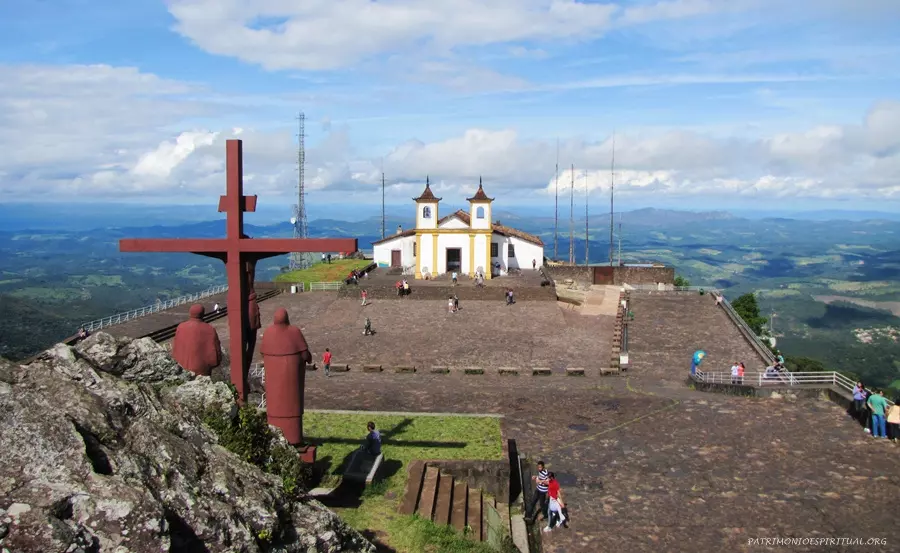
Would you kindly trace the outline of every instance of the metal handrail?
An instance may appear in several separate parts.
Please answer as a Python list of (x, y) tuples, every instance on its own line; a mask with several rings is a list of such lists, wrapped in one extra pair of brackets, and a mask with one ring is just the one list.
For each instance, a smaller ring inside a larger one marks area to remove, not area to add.
[[(713, 371), (707, 372), (698, 370), (693, 377), (697, 380), (707, 383), (726, 384), (732, 383), (752, 385), (761, 387), (767, 385), (783, 385), (790, 386), (820, 384), (826, 387), (832, 386), (851, 393), (856, 385), (855, 381), (836, 371), (808, 372), (796, 372), (780, 371), (776, 373), (754, 372), (745, 372), (744, 377), (734, 376), (729, 372), (721, 371)], [(886, 400), (890, 406), (895, 403), (890, 400)]]
[(184, 295), (164, 302), (160, 302), (107, 317), (84, 323), (81, 325), (86, 331), (91, 332), (110, 326), (169, 309), (186, 303), (193, 302), (214, 295), (222, 293), (228, 290), (228, 284), (216, 286), (200, 292), (188, 295)]

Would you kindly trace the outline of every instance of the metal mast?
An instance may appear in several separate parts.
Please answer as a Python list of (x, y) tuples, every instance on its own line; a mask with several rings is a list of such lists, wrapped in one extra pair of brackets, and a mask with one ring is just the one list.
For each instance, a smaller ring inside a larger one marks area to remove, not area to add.
[(381, 230), (382, 240), (386, 237), (385, 214), (385, 176), (383, 168), (383, 159), (382, 162), (382, 221)]
[(588, 185), (587, 173), (586, 170), (584, 176), (585, 198), (585, 264), (588, 265), (590, 264), (589, 259), (589, 213), (588, 206), (589, 202)]
[(614, 183), (615, 151), (615, 143), (616, 137), (614, 132), (613, 137), (612, 150), (611, 173), (610, 207), (610, 234), (609, 257), (609, 263), (611, 267), (613, 265), (614, 247)]
[(618, 265), (620, 266), (622, 265), (621, 250), (622, 234), (622, 230), (621, 215), (620, 217), (619, 227), (618, 244)]
[[(291, 220), (294, 238), (308, 238), (308, 226), (306, 206), (305, 181), (305, 114), (301, 111), (298, 116), (298, 174), (297, 193), (298, 203), (293, 206), (293, 216)], [(307, 252), (295, 252), (290, 255), (290, 270), (309, 268), (313, 263), (312, 254)]]
[(575, 264), (574, 241), (574, 164), (572, 164), (571, 169), (570, 203), (570, 235), (569, 258), (569, 262), (572, 266)]
[(554, 238), (554, 252), (553, 259), (558, 261), (558, 216), (559, 200), (558, 196), (559, 188), (558, 190), (559, 174), (558, 175), (559, 167), (559, 139), (557, 139), (556, 163), (555, 172), (555, 215)]

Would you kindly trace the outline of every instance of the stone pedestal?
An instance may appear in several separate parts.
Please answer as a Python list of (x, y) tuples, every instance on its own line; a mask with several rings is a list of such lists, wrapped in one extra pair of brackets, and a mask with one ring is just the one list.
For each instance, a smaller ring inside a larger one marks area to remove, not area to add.
[(317, 447), (313, 445), (304, 445), (302, 446), (298, 446), (297, 450), (300, 456), (301, 461), (308, 464), (313, 465), (316, 461), (316, 455)]

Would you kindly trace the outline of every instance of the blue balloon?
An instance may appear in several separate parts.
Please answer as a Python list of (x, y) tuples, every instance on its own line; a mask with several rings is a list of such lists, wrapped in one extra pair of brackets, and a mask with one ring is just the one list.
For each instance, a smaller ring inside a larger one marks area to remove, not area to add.
[(693, 357), (693, 361), (694, 365), (699, 366), (702, 362), (706, 356), (706, 352), (702, 350), (698, 350), (694, 352)]

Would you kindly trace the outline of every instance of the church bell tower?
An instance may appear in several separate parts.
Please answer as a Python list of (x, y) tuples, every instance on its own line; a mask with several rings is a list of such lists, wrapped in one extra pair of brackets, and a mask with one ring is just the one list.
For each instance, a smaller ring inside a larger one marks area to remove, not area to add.
[(441, 198), (436, 198), (430, 188), (430, 182), (428, 177), (426, 177), (426, 186), (424, 191), (419, 197), (415, 198), (417, 212), (416, 221), (416, 230), (432, 230), (437, 229), (438, 215), (438, 209)]

